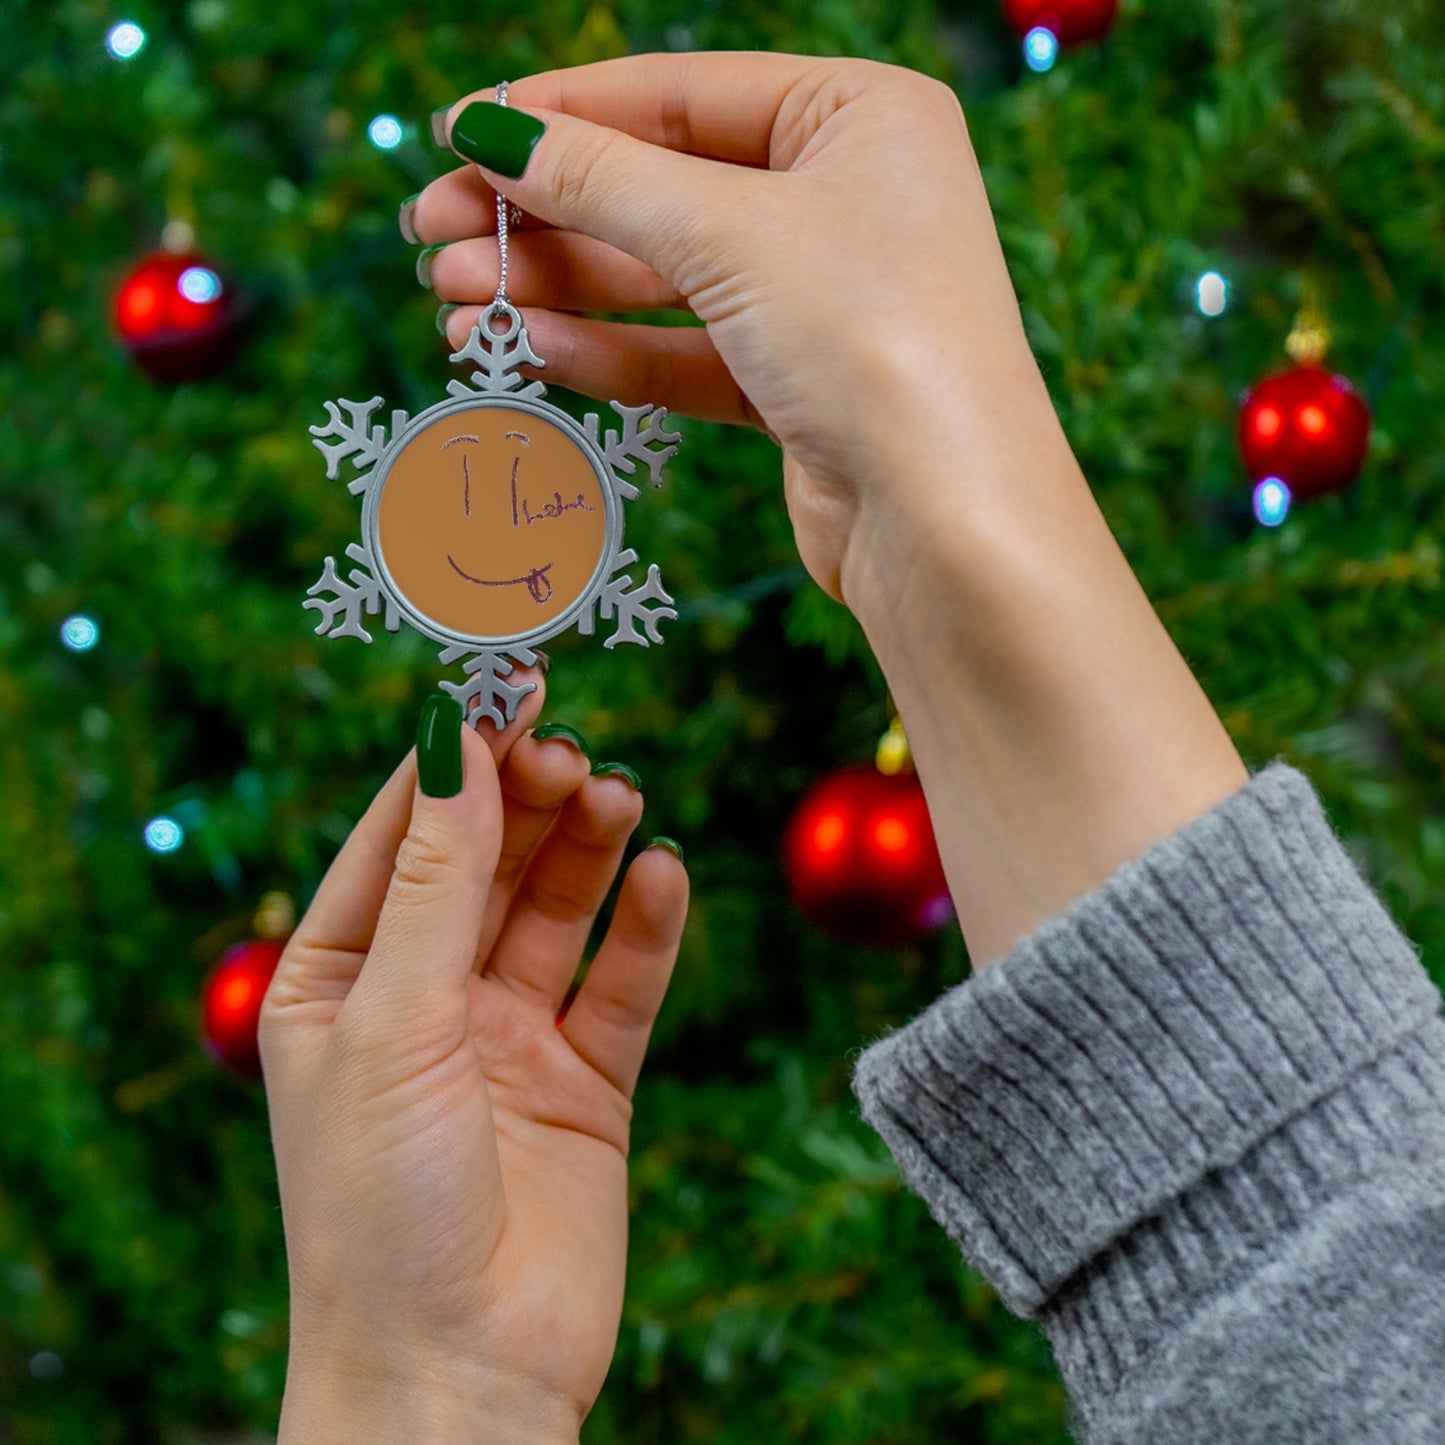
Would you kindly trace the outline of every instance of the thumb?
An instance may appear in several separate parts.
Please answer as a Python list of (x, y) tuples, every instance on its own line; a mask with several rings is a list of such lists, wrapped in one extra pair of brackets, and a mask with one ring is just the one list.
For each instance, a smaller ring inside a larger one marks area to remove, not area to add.
[(685, 154), (561, 111), (472, 99), (447, 117), (450, 148), (480, 167), (484, 179), (529, 214), (555, 226), (597, 238), (646, 263), (685, 294), (693, 294), (708, 281), (693, 271), (708, 239), (716, 239), (716, 220), (753, 205), (757, 190), (770, 179), (766, 172)]
[(475, 730), (463, 726), (461, 706), (451, 697), (436, 693), (425, 702), (418, 727), (416, 784), (407, 831), (397, 850), (394, 866), (368, 954), (343, 1009), (359, 1021), (371, 1020), (415, 1044), (427, 1037), (414, 1031), (435, 1024), (444, 1034), (465, 1025), (468, 980), (501, 846), (502, 804), (496, 766), (491, 752)]

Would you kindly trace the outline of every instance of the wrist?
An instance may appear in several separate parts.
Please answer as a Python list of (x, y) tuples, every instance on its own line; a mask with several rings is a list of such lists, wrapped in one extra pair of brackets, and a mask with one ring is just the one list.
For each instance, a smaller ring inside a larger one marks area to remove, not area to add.
[(373, 1368), (355, 1354), (321, 1359), (293, 1355), (289, 1363), (276, 1445), (351, 1445), (360, 1440), (372, 1445), (474, 1445), (483, 1439), (490, 1445), (578, 1445), (582, 1412), (549, 1394), (539, 1384), (496, 1374), (474, 1364), (397, 1352)]
[[(882, 659), (899, 627), (911, 634), (920, 626), (968, 625), (958, 609), (999, 597), (1003, 582), (988, 575), (984, 564), (1012, 549), (1050, 545), (1040, 532), (1046, 526), (1059, 539), (1077, 538), (1080, 529), (1099, 529), (1113, 542), (1062, 428), (1032, 356), (1025, 347), (999, 347), (988, 385), (955, 370), (937, 378), (925, 397), (902, 368), (870, 415), (878, 420), (877, 433), (868, 440), (858, 481), (858, 511), (839, 570), (840, 591)], [(921, 599), (927, 616), (912, 617), (909, 598)]]
[(1250, 777), (1214, 709), (1159, 619), (1109, 528), (1056, 422), (1037, 414), (993, 427), (970, 418), (963, 433), (949, 417), (928, 433), (900, 424), (899, 438), (922, 437), (896, 498), (866, 492), (841, 573), (842, 590), (880, 662), (908, 734), (960, 922), (975, 970), (1003, 958), (1019, 940), (1105, 882), (1118, 868), (1213, 807)]

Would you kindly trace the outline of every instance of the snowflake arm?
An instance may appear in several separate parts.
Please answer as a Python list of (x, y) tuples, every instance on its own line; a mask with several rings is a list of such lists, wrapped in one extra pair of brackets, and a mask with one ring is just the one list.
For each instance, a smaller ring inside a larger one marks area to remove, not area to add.
[(603, 441), (599, 439), (600, 417), (594, 413), (585, 417), (584, 430), (588, 438), (602, 453), (614, 476), (619, 493), (626, 500), (634, 500), (639, 494), (638, 487), (624, 478), (634, 473), (639, 460), (645, 464), (656, 487), (662, 486), (662, 468), (676, 454), (681, 438), (680, 433), (667, 430), (664, 425), (668, 414), (666, 408), (649, 406), (629, 407), (614, 401), (610, 404), (623, 420), (623, 431), (608, 430)]
[[(466, 346), (449, 357), (454, 364), (473, 363), (480, 367), (470, 377), (475, 388), (487, 393), (513, 395), (520, 398), (540, 398), (546, 391), (541, 380), (528, 380), (519, 374), (518, 368), (525, 364), (542, 370), (546, 364), (532, 349), (528, 335), (518, 313), (508, 306), (509, 329), (502, 333), (487, 330), (489, 320), (485, 313), (480, 324), (474, 326)], [(453, 396), (469, 396), (475, 393), (463, 383), (454, 379), (447, 388)]]
[[(382, 397), (375, 397), (364, 403), (346, 401), (324, 403), (329, 420), (325, 427), (310, 427), (313, 443), (326, 459), (328, 479), (338, 479), (341, 462), (349, 456), (358, 472), (364, 472), (375, 465), (385, 450), (387, 443), (386, 428), (382, 425), (370, 426), (371, 413), (384, 402)], [(408, 418), (404, 410), (397, 409), (392, 411), (392, 434), (397, 436), (406, 425)], [(349, 483), (349, 490), (354, 494), (364, 489), (365, 478), (358, 478)], [(326, 443), (325, 437), (339, 437), (335, 443)], [(349, 419), (342, 418), (342, 407), (349, 415)]]
[(326, 557), (322, 576), (309, 590), (302, 609), (314, 609), (322, 614), (314, 632), (332, 637), (355, 637), (369, 644), (373, 639), (361, 622), (362, 614), (375, 615), (385, 603), (384, 625), (388, 631), (399, 631), (399, 617), (395, 603), (383, 590), (373, 574), (370, 559), (365, 549), (355, 543), (347, 547), (347, 558), (361, 565), (351, 571), (349, 581), (337, 574), (334, 557)]
[[(647, 645), (664, 642), (658, 628), (662, 619), (677, 619), (672, 597), (662, 587), (658, 566), (651, 564), (644, 584), (630, 591), (632, 580), (631, 574), (611, 577), (599, 594), (598, 610), (603, 621), (610, 621), (615, 610), (617, 617), (617, 631), (603, 643), (609, 651), (619, 642)], [(590, 607), (579, 620), (578, 629), (582, 635), (592, 635), (595, 623)], [(629, 548), (620, 553), (616, 564), (620, 569), (638, 561), (636, 551)], [(640, 635), (636, 626), (640, 622), (647, 636)], [(648, 602), (663, 604), (650, 608), (644, 606)]]
[[(469, 656), (464, 668), (468, 679), (461, 684), (442, 679), (438, 685), (461, 704), (466, 724), (474, 727), (485, 715), (501, 731), (515, 719), (521, 700), (536, 689), (536, 683), (512, 684), (503, 680), (514, 671), (514, 664), (507, 655), (483, 651)], [(440, 661), (447, 666), (469, 653), (469, 649), (453, 645), (440, 653)], [(536, 664), (536, 653), (530, 649), (518, 647), (510, 655), (524, 666)]]

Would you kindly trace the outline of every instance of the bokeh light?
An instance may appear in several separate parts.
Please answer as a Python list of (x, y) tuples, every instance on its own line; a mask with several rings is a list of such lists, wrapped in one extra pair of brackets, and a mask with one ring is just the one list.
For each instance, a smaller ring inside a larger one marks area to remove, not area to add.
[(388, 150), (396, 148), (403, 140), (403, 127), (396, 116), (388, 114), (381, 114), (372, 119), (368, 127), (368, 136), (372, 144), (379, 149)]
[(191, 266), (181, 273), (177, 283), (179, 291), (187, 300), (199, 304), (209, 303), (219, 297), (224, 287), (218, 275), (210, 268), (199, 266)]
[(65, 647), (74, 652), (87, 652), (99, 642), (100, 630), (98, 624), (90, 617), (77, 613), (66, 619), (61, 626), (60, 637)]
[(106, 37), (106, 48), (112, 56), (121, 60), (128, 60), (135, 57), (142, 49), (146, 42), (146, 35), (140, 26), (130, 21), (122, 21), (111, 28)]
[(1196, 300), (1199, 311), (1205, 316), (1216, 317), (1222, 314), (1228, 307), (1228, 283), (1226, 278), (1217, 271), (1208, 271), (1199, 277), (1196, 287)]
[(1287, 516), (1291, 505), (1291, 495), (1289, 487), (1281, 478), (1267, 477), (1256, 485), (1253, 496), (1253, 506), (1255, 515), (1260, 524), (1269, 527), (1279, 526)]
[(155, 853), (167, 854), (176, 851), (184, 840), (184, 830), (177, 821), (168, 817), (163, 816), (152, 819), (146, 826), (144, 835), (146, 844)]
[(1024, 53), (1027, 64), (1034, 72), (1043, 73), (1052, 69), (1057, 59), (1059, 48), (1058, 38), (1053, 31), (1042, 25), (1030, 30), (1024, 41)]
[(63, 1374), (64, 1366), (62, 1358), (54, 1351), (42, 1350), (32, 1355), (28, 1363), (29, 1372), (34, 1380), (41, 1382), (48, 1382), (56, 1380)]

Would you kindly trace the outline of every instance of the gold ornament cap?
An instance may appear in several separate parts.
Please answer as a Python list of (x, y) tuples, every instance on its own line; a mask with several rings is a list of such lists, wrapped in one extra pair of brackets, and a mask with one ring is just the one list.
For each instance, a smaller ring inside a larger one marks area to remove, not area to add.
[(253, 929), (256, 936), (263, 939), (285, 939), (294, 931), (296, 919), (293, 901), (285, 892), (271, 891), (263, 895), (253, 918)]
[(911, 750), (899, 716), (894, 715), (889, 728), (880, 741), (876, 750), (875, 763), (878, 770), (888, 777), (913, 770)]
[(1303, 301), (1285, 345), (1286, 352), (1298, 364), (1320, 364), (1330, 344), (1331, 336), (1327, 320), (1318, 303), (1313, 287), (1306, 285)]

